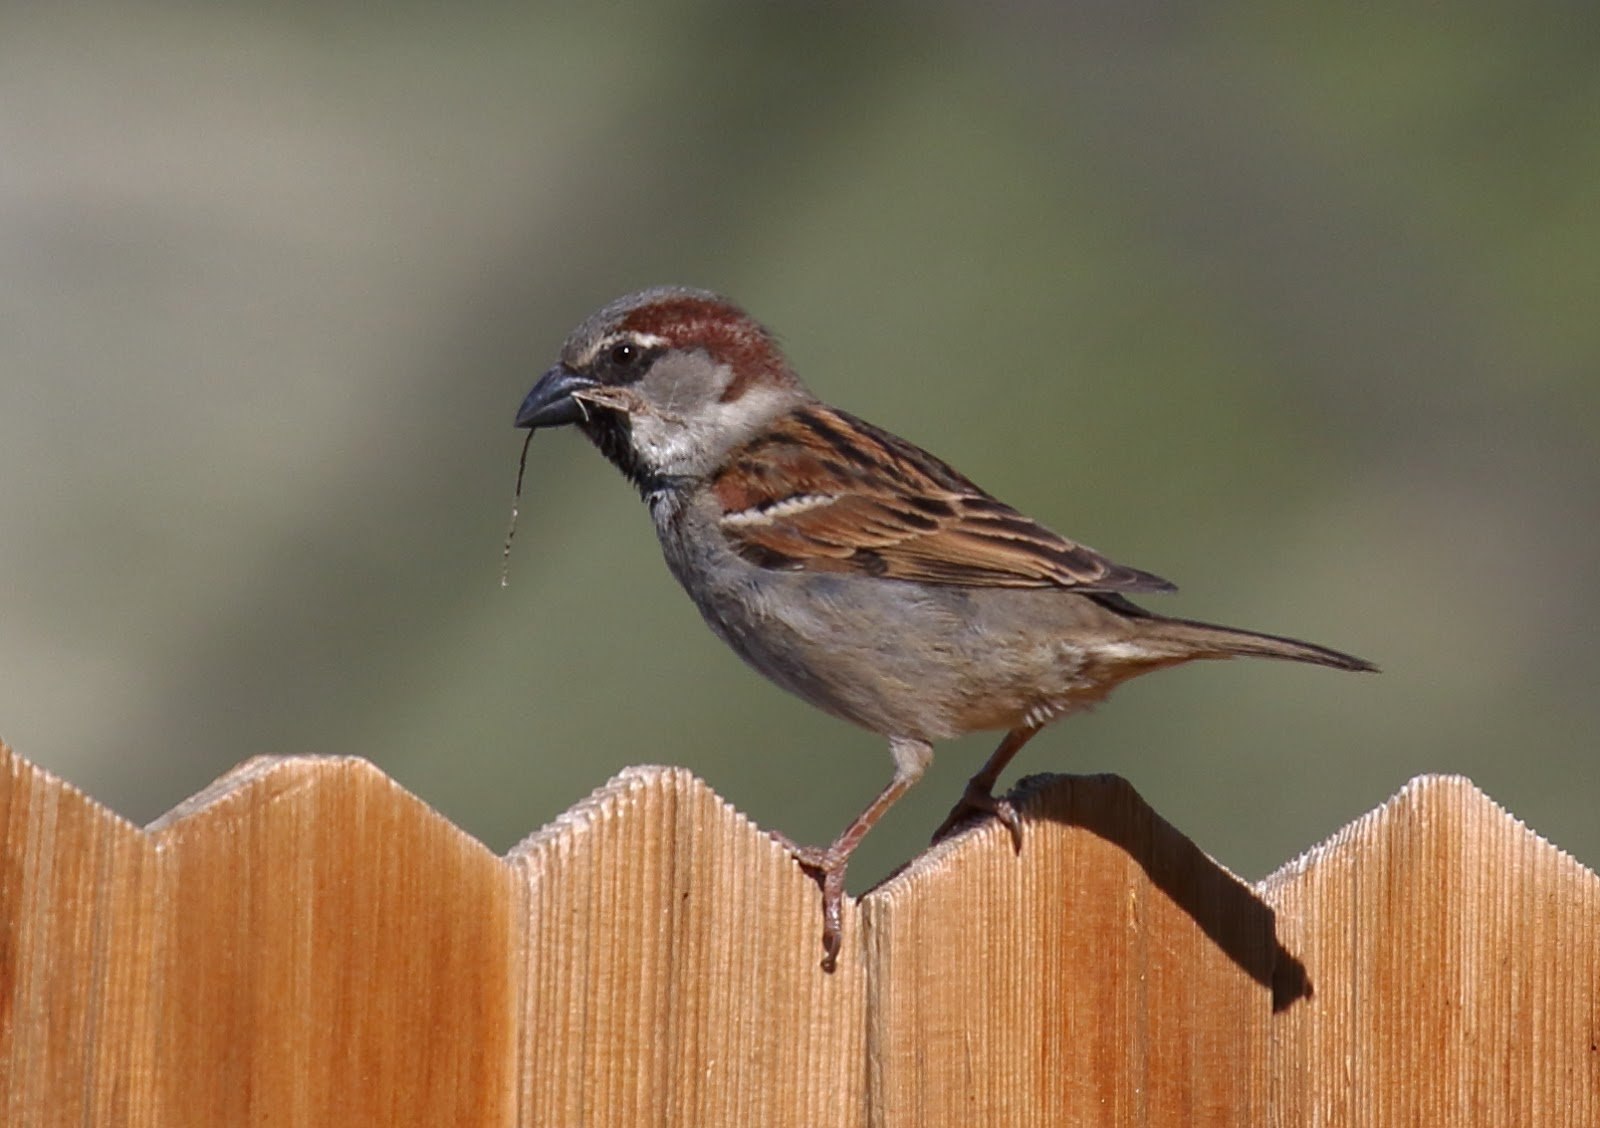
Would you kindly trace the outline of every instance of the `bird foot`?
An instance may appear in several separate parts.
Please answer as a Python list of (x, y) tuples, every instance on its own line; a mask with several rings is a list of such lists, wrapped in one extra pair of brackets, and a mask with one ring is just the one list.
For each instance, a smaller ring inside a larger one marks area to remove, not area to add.
[(772, 838), (788, 851), (798, 864), (817, 881), (822, 893), (823, 924), (822, 943), (824, 954), (820, 964), (823, 971), (830, 973), (836, 971), (838, 955), (842, 944), (842, 905), (844, 897), (848, 853), (833, 847), (800, 846), (782, 834), (770, 832)]
[(935, 845), (978, 816), (988, 815), (996, 818), (1009, 830), (1015, 851), (1020, 852), (1022, 845), (1022, 828), (1020, 814), (1014, 804), (1006, 799), (994, 797), (989, 790), (970, 780), (963, 795), (953, 807), (932, 837)]

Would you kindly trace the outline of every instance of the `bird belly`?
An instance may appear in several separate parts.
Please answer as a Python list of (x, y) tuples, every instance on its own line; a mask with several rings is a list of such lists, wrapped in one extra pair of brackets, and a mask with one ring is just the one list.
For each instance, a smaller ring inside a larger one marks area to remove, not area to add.
[(1106, 691), (1090, 651), (1069, 632), (1039, 629), (1062, 615), (1063, 601), (1082, 598), (1054, 590), (992, 592), (825, 573), (791, 572), (759, 568), (728, 551), (712, 557), (679, 550), (663, 536), (669, 563), (713, 631), (758, 672), (826, 712), (884, 735), (938, 740), (978, 731), (1042, 725), (1098, 700)]

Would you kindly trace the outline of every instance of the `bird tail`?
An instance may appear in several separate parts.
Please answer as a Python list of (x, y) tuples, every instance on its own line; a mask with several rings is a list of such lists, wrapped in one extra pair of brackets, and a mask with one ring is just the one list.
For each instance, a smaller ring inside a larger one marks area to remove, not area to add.
[(1240, 656), (1263, 657), (1302, 662), (1351, 671), (1377, 672), (1378, 667), (1367, 660), (1323, 646), (1291, 638), (1190, 620), (1162, 618), (1154, 619), (1158, 636), (1188, 648), (1190, 657), (1216, 659)]

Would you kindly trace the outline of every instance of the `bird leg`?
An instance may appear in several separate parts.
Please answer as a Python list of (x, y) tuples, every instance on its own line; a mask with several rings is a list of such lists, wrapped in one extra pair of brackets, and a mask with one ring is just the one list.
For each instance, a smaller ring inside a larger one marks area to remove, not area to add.
[(872, 828), (924, 773), (932, 758), (932, 748), (928, 742), (904, 738), (893, 738), (890, 745), (895, 767), (893, 778), (872, 801), (828, 847), (800, 847), (781, 835), (773, 835), (819, 883), (822, 893), (824, 957), (821, 962), (822, 970), (832, 973), (835, 969), (842, 941), (842, 905), (845, 889), (845, 876), (850, 856)]
[(994, 798), (992, 791), (999, 776), (1018, 752), (1039, 730), (1039, 726), (1024, 726), (1009, 731), (984, 765), (968, 782), (962, 797), (952, 808), (933, 836), (932, 841), (937, 844), (975, 814), (990, 814), (997, 818), (1010, 831), (1015, 849), (1020, 853), (1022, 838), (1020, 815), (1010, 800)]

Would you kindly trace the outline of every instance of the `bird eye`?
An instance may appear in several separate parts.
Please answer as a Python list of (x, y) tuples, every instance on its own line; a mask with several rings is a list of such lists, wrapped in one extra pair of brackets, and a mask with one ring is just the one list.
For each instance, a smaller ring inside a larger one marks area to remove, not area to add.
[(624, 342), (613, 345), (610, 351), (609, 356), (611, 363), (619, 367), (629, 367), (638, 359), (640, 351), (637, 346), (631, 343)]

